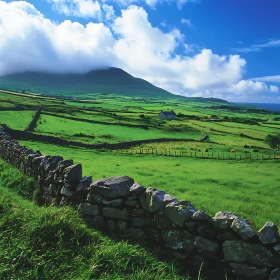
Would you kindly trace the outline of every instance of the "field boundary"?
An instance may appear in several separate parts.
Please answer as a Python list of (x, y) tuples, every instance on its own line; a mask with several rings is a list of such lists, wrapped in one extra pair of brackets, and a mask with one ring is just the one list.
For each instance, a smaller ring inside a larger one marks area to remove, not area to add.
[(37, 134), (27, 131), (16, 130), (2, 124), (2, 130), (18, 140), (27, 140), (53, 144), (63, 146), (70, 146), (91, 149), (105, 149), (109, 151), (111, 150), (123, 154), (128, 154), (132, 155), (139, 154), (150, 154), (158, 156), (184, 157), (205, 159), (222, 160), (276, 160), (280, 159), (280, 151), (268, 153), (244, 153), (216, 152), (194, 151), (185, 151), (165, 149), (132, 148), (139, 145), (152, 143), (173, 142), (191, 142), (202, 143), (198, 140), (190, 139), (166, 138), (150, 139), (130, 141), (125, 142), (113, 143), (91, 144), (84, 143), (75, 141), (71, 141), (59, 138), (59, 137)]
[(139, 154), (147, 154), (159, 156), (183, 157), (203, 159), (226, 160), (275, 160), (280, 159), (280, 152), (276, 151), (269, 153), (247, 153), (225, 152), (215, 152), (193, 151), (185, 151), (166, 149), (139, 148), (137, 149), (125, 149), (117, 150), (119, 153), (124, 154), (134, 155)]

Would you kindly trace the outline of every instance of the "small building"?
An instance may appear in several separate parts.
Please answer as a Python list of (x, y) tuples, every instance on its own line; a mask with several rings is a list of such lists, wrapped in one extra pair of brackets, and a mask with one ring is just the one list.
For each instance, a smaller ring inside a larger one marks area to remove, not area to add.
[(173, 110), (171, 111), (161, 111), (158, 116), (159, 120), (160, 119), (175, 120), (176, 118), (176, 114)]

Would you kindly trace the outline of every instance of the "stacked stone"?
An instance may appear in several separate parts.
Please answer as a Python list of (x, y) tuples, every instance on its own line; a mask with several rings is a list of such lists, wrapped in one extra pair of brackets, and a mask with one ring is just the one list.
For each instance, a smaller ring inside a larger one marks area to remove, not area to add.
[(90, 225), (121, 234), (134, 239), (139, 242), (158, 245), (166, 252), (174, 257), (192, 265), (200, 266), (204, 262), (203, 268), (218, 271), (222, 274), (236, 275), (237, 279), (259, 279), (280, 280), (280, 274), (279, 268), (280, 264), (280, 244), (278, 228), (275, 224), (268, 222), (257, 233), (248, 220), (243, 219), (232, 213), (220, 211), (212, 218), (203, 211), (196, 209), (189, 201), (179, 200), (165, 192), (152, 188), (144, 188), (140, 183), (135, 183), (133, 179), (127, 176), (113, 177), (92, 182), (92, 177), (82, 177), (82, 165), (74, 164), (72, 160), (65, 160), (59, 156), (42, 155), (39, 151), (35, 151), (21, 146), (6, 133), (0, 129), (0, 155), (5, 159), (21, 169), (26, 174), (33, 177), (38, 181), (40, 189), (40, 197), (46, 204), (59, 205), (71, 205), (77, 207), (80, 213)]

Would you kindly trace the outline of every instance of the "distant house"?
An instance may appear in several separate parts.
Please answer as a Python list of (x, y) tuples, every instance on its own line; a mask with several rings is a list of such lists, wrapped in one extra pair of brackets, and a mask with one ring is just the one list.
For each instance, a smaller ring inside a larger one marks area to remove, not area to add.
[(159, 119), (163, 119), (174, 120), (176, 119), (176, 114), (173, 110), (171, 111), (161, 111), (158, 116)]

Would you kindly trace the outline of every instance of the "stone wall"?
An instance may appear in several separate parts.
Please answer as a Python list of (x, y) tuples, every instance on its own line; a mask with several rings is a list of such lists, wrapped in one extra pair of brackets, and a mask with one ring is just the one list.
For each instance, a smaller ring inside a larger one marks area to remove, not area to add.
[(92, 182), (92, 177), (82, 177), (82, 164), (74, 164), (72, 159), (65, 160), (60, 156), (41, 155), (40, 151), (35, 151), (22, 146), (5, 132), (0, 129), (0, 156), (20, 169), (26, 174), (35, 178), (39, 184), (38, 196), (48, 205), (71, 205), (77, 208), (89, 225), (120, 234), (126, 237), (134, 239), (138, 242), (158, 247), (169, 256), (174, 257), (187, 265), (198, 269), (203, 262), (203, 270), (215, 272), (215, 276), (209, 279), (225, 279), (225, 275), (230, 279), (264, 279), (275, 280), (280, 279), (280, 255), (280, 243), (277, 225), (270, 222), (266, 223), (263, 228), (257, 231), (245, 220), (232, 213), (220, 211), (213, 218), (203, 211), (197, 209), (187, 201), (179, 201), (168, 193), (152, 188), (146, 188), (129, 177), (125, 176), (107, 178)]
[(40, 118), (41, 110), (40, 108), (37, 108), (35, 112), (34, 116), (29, 124), (25, 129), (24, 131), (34, 131), (35, 128), (37, 124), (38, 119)]

